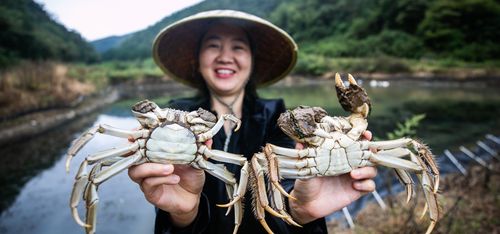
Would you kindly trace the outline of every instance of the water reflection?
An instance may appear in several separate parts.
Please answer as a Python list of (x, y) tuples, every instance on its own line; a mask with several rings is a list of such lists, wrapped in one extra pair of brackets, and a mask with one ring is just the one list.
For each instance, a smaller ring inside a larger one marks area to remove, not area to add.
[[(18, 144), (6, 148), (13, 155), (17, 155), (11, 163), (3, 161), (2, 166), (9, 165), (7, 169), (2, 168), (2, 181), (2, 192), (11, 187), (9, 194), (17, 196), (11, 206), (2, 213), (0, 221), (0, 233), (83, 233), (83, 229), (74, 222), (71, 216), (69, 208), (69, 198), (75, 175), (79, 164), (85, 155), (113, 147), (127, 144), (126, 140), (102, 135), (96, 136), (81, 152), (72, 162), (70, 176), (65, 171), (65, 159), (64, 154), (71, 140), (90, 126), (88, 120), (74, 126), (67, 126), (74, 130), (60, 131), (35, 139), (38, 145), (30, 144), (24, 145)], [(99, 233), (153, 233), (154, 208), (145, 199), (135, 183), (131, 182), (125, 172), (103, 183), (99, 190), (100, 201), (99, 205), (97, 229)], [(124, 118), (105, 115), (99, 115), (93, 124), (106, 123), (121, 128), (132, 128), (138, 125), (136, 120), (131, 117)], [(10, 202), (4, 200), (7, 196), (2, 196), (2, 202), (7, 206)], [(127, 223), (127, 228), (122, 227)], [(84, 210), (80, 209), (82, 215)], [(73, 129), (78, 128), (78, 132)]]

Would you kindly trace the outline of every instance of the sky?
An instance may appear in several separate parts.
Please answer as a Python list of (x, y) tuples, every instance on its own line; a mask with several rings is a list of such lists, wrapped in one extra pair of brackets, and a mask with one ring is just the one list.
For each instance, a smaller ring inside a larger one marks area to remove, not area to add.
[(201, 2), (201, 0), (35, 0), (35, 2), (42, 4), (47, 12), (58, 22), (64, 25), (65, 27), (79, 32), (86, 40), (91, 41), (114, 35), (122, 35), (144, 29), (177, 11)]

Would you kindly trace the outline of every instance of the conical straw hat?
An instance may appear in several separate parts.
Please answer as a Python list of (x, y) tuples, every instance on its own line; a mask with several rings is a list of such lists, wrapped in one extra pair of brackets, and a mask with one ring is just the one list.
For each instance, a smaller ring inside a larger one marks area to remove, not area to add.
[(153, 43), (153, 57), (157, 65), (171, 78), (192, 87), (199, 87), (199, 80), (197, 80), (197, 52), (201, 38), (208, 29), (208, 26), (215, 21), (221, 20), (225, 23), (233, 23), (242, 28), (248, 35), (252, 44), (252, 49), (254, 65), (252, 73), (252, 77), (257, 87), (267, 86), (276, 82), (286, 76), (292, 69), (295, 65), (297, 57), (297, 46), (293, 39), (284, 31), (273, 24), (263, 19), (253, 15), (238, 11), (228, 10), (214, 10), (199, 13), (185, 18), (174, 23), (163, 29), (156, 37)]

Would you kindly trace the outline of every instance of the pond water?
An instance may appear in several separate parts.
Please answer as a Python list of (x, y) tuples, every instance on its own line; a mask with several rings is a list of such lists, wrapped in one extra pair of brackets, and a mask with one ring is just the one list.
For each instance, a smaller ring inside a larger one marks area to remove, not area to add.
[[(129, 111), (129, 107), (140, 98), (118, 102), (99, 112), (76, 121), (41, 136), (32, 138), (20, 143), (0, 147), (0, 233), (85, 233), (72, 219), (69, 207), (69, 197), (77, 168), (84, 156), (97, 151), (127, 144), (123, 139), (99, 135), (90, 142), (73, 161), (69, 175), (64, 171), (65, 153), (70, 142), (89, 127), (97, 124), (104, 123), (126, 129), (136, 128), (138, 124)], [(372, 100), (373, 110), (369, 118), (369, 128), (377, 139), (386, 139), (386, 133), (394, 130), (397, 123), (418, 114), (426, 114), (425, 118), (416, 130), (416, 135), (427, 142), (438, 156), (446, 149), (456, 152), (459, 145), (469, 146), (488, 133), (496, 135), (500, 135), (500, 87), (481, 83), (431, 83), (402, 81), (387, 83), (363, 83)], [(100, 198), (97, 229), (99, 233), (153, 233), (154, 209), (144, 198), (137, 185), (130, 181), (125, 171), (109, 180), (100, 187), (99, 194)], [(332, 81), (325, 81), (290, 87), (282, 86), (260, 90), (261, 96), (268, 98), (283, 97), (290, 108), (300, 105), (322, 106), (332, 115), (347, 115), (339, 108)], [(442, 156), (437, 157), (445, 171), (454, 171)], [(151, 98), (162, 106), (172, 97)], [(377, 185), (383, 184), (386, 173), (382, 171), (377, 179)], [(188, 96), (193, 93), (189, 91), (180, 96)], [(464, 158), (458, 158), (464, 163), (469, 162)], [(383, 189), (381, 195), (388, 193)]]

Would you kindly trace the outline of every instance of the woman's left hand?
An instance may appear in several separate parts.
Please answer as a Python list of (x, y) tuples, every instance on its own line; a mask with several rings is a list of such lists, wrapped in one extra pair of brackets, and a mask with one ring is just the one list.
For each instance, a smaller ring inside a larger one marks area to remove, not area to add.
[[(328, 215), (345, 207), (365, 194), (375, 190), (375, 183), (372, 179), (377, 175), (377, 171), (375, 167), (364, 167), (353, 170), (349, 173), (338, 176), (318, 177), (303, 180), (297, 179), (295, 183), (294, 188), (291, 193), (297, 200), (289, 199), (290, 211), (293, 219), (300, 224), (305, 224), (314, 220)], [(371, 140), (371, 132), (367, 131), (362, 135), (368, 140)], [(297, 148), (304, 147), (298, 144)]]

